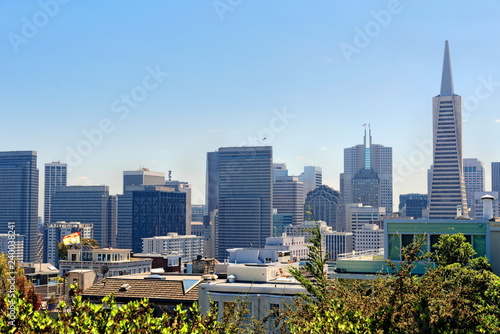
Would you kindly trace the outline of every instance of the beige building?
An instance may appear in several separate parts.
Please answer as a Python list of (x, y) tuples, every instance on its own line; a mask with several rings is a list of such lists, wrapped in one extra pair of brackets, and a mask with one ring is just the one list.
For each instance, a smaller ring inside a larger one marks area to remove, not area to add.
[(141, 259), (131, 257), (131, 249), (99, 248), (97, 249), (88, 250), (72, 249), (68, 250), (68, 259), (59, 261), (60, 271), (63, 275), (67, 272), (78, 269), (88, 269), (96, 271), (102, 278), (103, 274), (99, 272), (99, 268), (101, 272), (104, 265), (108, 270), (105, 276), (108, 277), (131, 274), (142, 273), (150, 273), (152, 260), (147, 258)]

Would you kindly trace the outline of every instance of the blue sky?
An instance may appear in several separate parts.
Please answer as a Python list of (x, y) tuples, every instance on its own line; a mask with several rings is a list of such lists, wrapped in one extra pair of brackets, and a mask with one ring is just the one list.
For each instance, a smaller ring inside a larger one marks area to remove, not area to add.
[(320, 165), (323, 169), (324, 183), (339, 190), (339, 175), (343, 168), (343, 148), (362, 143), (363, 123), (371, 124), (374, 143), (393, 147), (395, 206), (399, 193), (426, 192), (426, 170), (433, 161), (428, 146), (432, 138), (432, 97), (439, 94), (444, 41), (449, 39), (455, 91), (464, 98), (464, 156), (481, 159), (487, 170), (486, 189), (490, 190), (490, 162), (500, 160), (500, 152), (496, 138), (500, 130), (500, 44), (499, 3), (482, 1), (470, 3), (423, 1), (299, 1), (273, 2), (261, 0), (179, 1), (78, 1), (58, 0), (26, 1), (4, 0), (0, 2), (0, 150), (37, 150), (42, 180), (44, 163), (58, 161), (70, 163), (69, 184), (109, 184), (112, 193), (121, 193), (123, 171), (146, 167), (154, 171), (172, 171), (173, 178), (188, 181), (194, 186), (194, 203), (204, 202), (205, 154), (220, 147), (258, 144), (274, 146), (274, 162), (286, 162), (291, 174), (299, 174), (305, 165)]

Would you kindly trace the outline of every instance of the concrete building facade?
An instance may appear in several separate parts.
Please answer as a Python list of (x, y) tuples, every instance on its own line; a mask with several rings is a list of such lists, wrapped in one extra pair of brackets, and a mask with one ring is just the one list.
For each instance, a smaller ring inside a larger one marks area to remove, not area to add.
[(433, 98), (433, 161), (429, 197), (429, 219), (451, 219), (461, 215), (467, 215), (468, 213), (463, 168), (462, 145), (462, 101), (461, 96), (455, 94), (454, 91), (448, 42), (446, 40), (440, 94)]
[(472, 209), (475, 199), (474, 193), (479, 192), (484, 192), (485, 190), (484, 180), (485, 174), (483, 163), (477, 159), (473, 158), (464, 158), (463, 161), (464, 179), (466, 192), (467, 204), (468, 208)]
[(182, 263), (187, 263), (197, 258), (198, 255), (203, 255), (204, 246), (204, 238), (199, 236), (191, 235), (180, 235), (177, 233), (171, 232), (164, 236), (156, 236), (149, 238), (143, 238), (142, 254), (175, 254), (182, 258)]

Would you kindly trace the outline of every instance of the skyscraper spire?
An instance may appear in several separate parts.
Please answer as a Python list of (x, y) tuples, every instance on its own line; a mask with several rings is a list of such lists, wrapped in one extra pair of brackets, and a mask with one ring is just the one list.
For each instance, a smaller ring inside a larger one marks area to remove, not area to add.
[(445, 41), (445, 46), (443, 64), (442, 74), (441, 87), (440, 96), (453, 96), (454, 94), (453, 81), (452, 77), (451, 64), (450, 58), (448, 41)]
[(445, 46), (441, 87), (441, 94), (433, 98), (433, 164), (431, 170), (429, 213), (430, 219), (454, 219), (457, 215), (457, 207), (461, 209), (461, 215), (468, 216), (468, 211), (463, 170), (462, 145), (462, 119), (461, 115), (462, 103), (461, 96), (454, 94), (449, 52), (448, 41), (446, 41)]

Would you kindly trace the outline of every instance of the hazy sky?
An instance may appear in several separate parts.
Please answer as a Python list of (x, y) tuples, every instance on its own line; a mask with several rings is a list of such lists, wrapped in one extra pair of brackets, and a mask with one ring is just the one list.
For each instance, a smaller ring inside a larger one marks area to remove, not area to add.
[(172, 171), (172, 177), (193, 184), (193, 203), (202, 203), (204, 199), (206, 153), (225, 146), (273, 145), (275, 162), (285, 162), (292, 174), (299, 174), (305, 165), (320, 165), (323, 169), (324, 183), (339, 190), (339, 175), (343, 168), (343, 148), (362, 143), (363, 123), (371, 124), (374, 143), (393, 147), (395, 206), (399, 193), (426, 192), (426, 170), (433, 160), (429, 149), (432, 137), (432, 97), (439, 94), (444, 41), (449, 39), (455, 91), (464, 98), (464, 156), (482, 160), (487, 170), (486, 189), (490, 190), (490, 163), (500, 160), (498, 137), (500, 130), (500, 3), (489, 1), (468, 2), (440, 1), (275, 1), (253, 0), (189, 1), (84, 1), (52, 0), (30, 1), (0, 0), (0, 151), (37, 150), (42, 184), (44, 163), (58, 161), (70, 163), (69, 184), (107, 184), (113, 194), (122, 192), (122, 171), (146, 167), (154, 171)]

